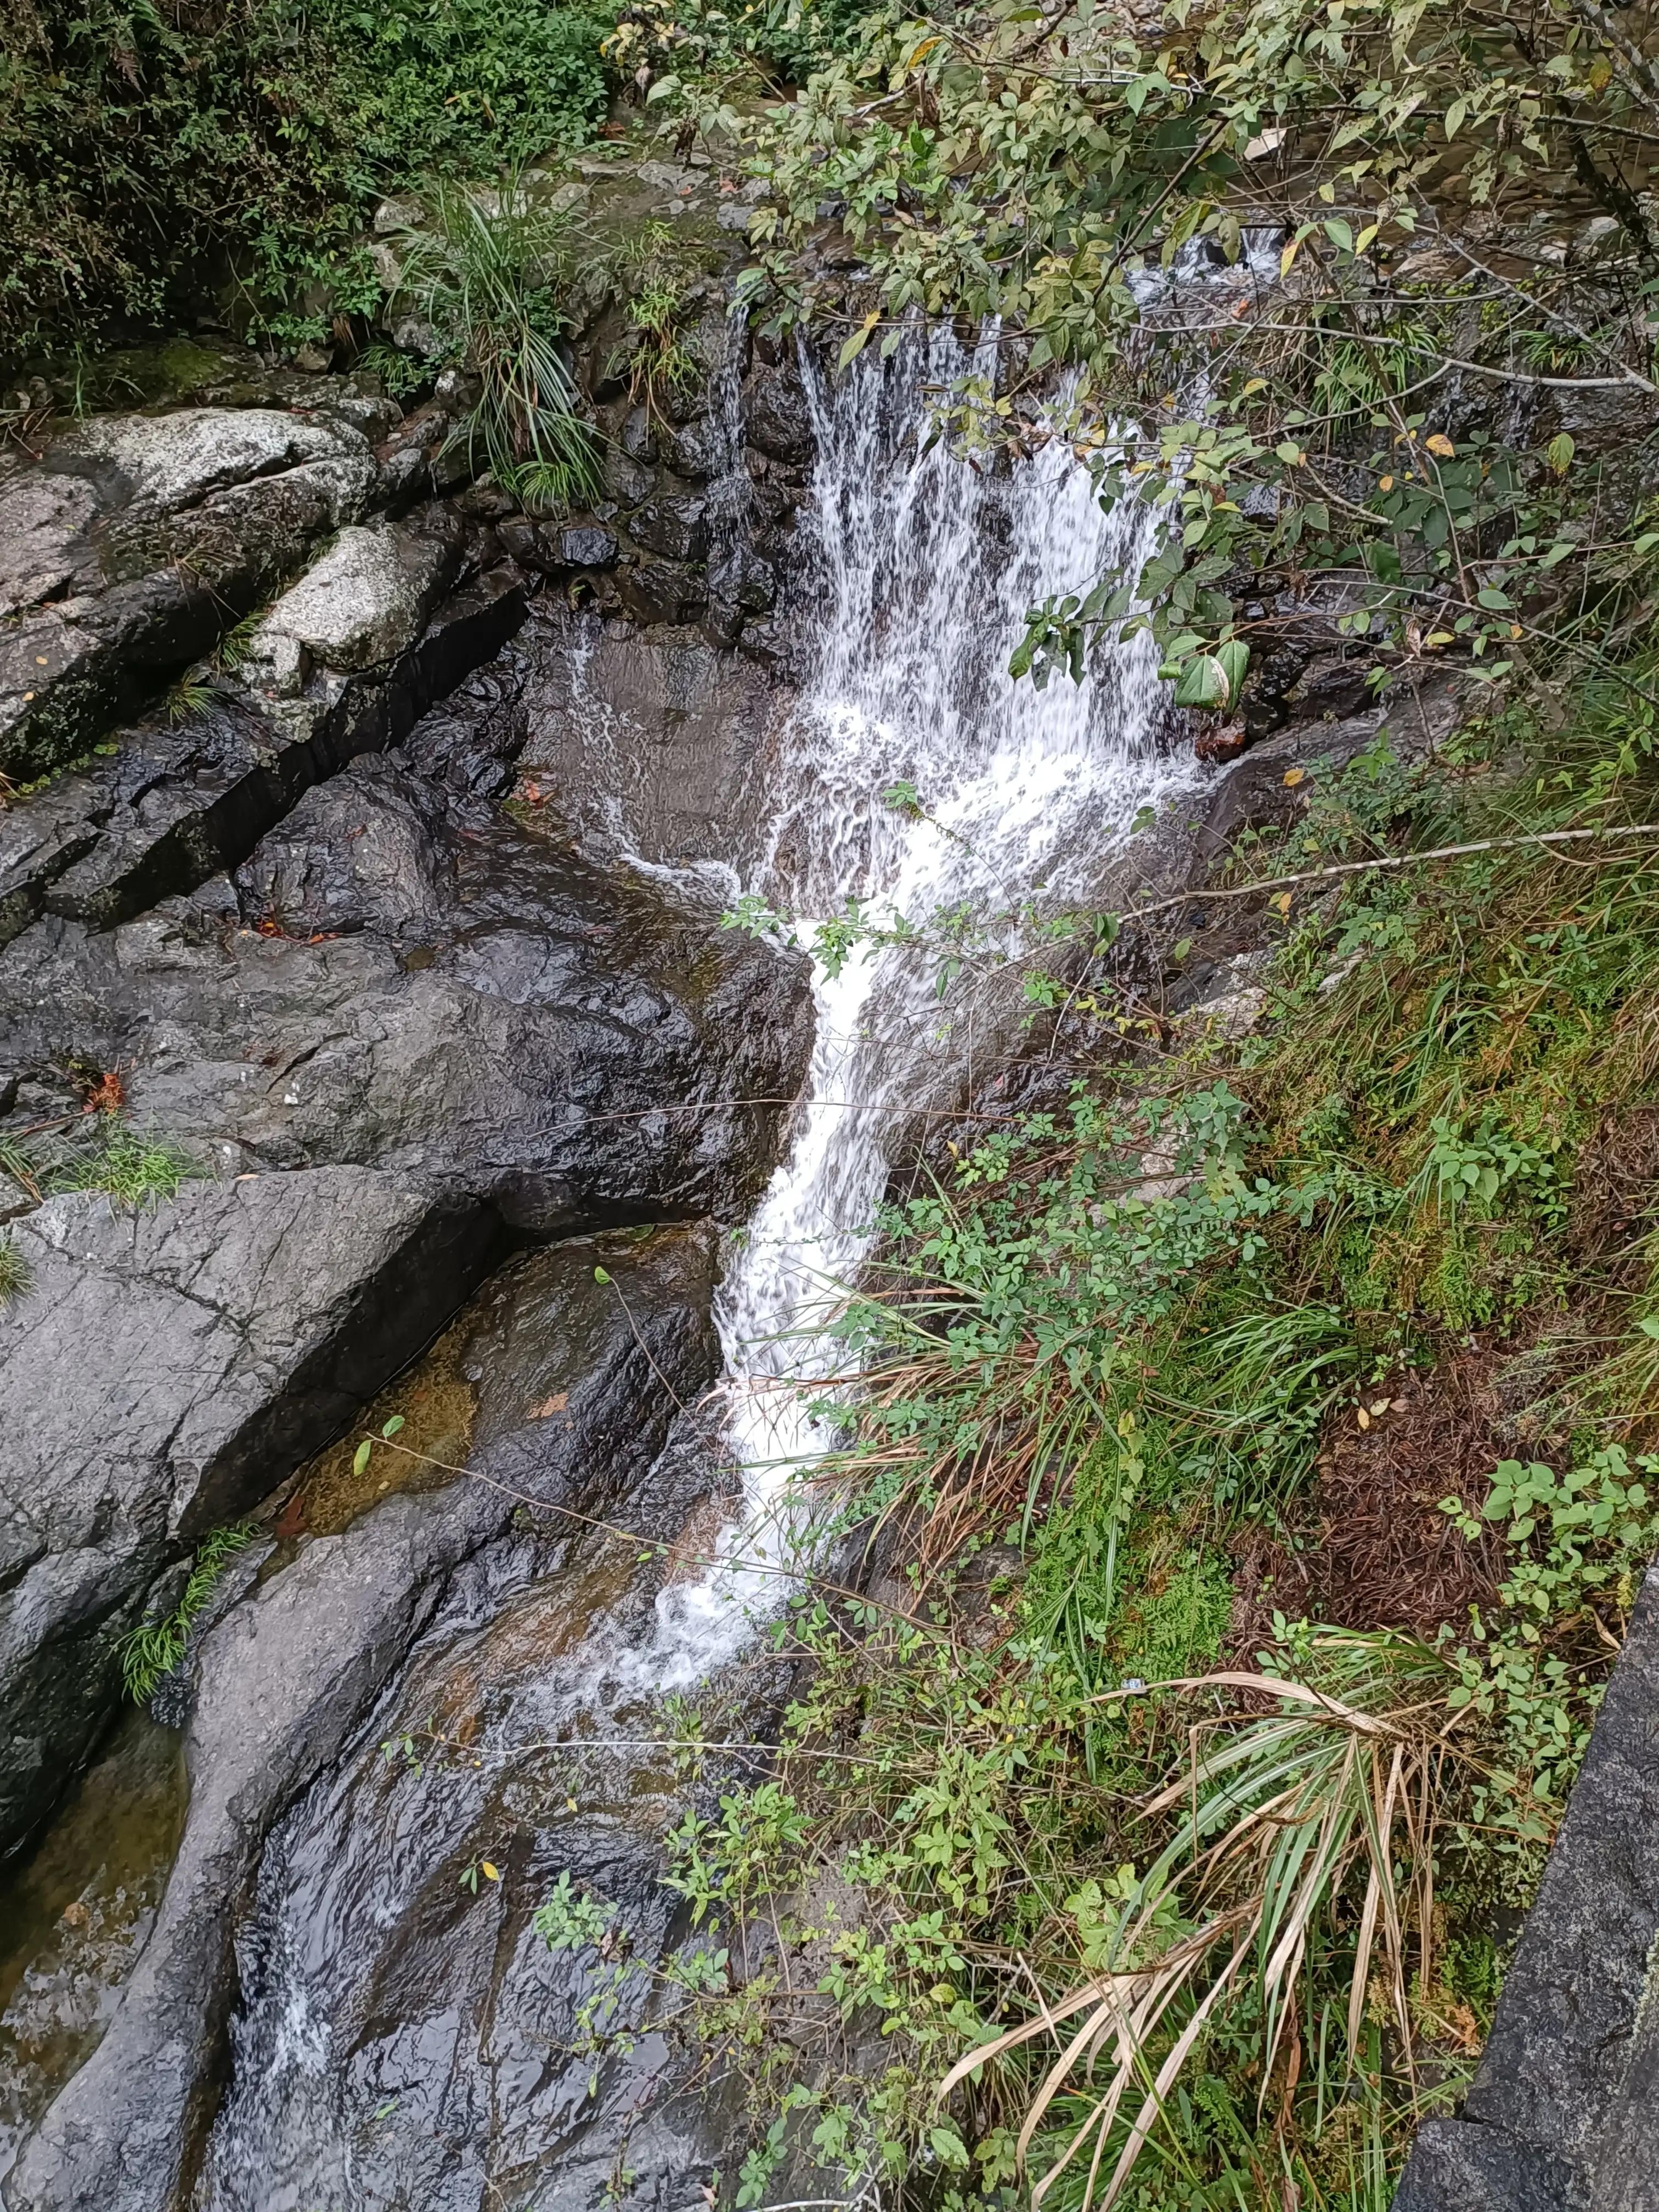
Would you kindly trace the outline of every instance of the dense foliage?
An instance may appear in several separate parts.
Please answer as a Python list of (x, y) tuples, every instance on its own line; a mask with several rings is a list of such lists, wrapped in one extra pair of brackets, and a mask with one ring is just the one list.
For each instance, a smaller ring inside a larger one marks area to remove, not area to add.
[(502, 161), (584, 142), (604, 115), (608, 83), (599, 45), (611, 25), (603, 14), (525, 1), (487, 8), (478, 0), (170, 0), (126, 6), (112, 0), (3, 0), (0, 22), (0, 224), (9, 249), (0, 282), (0, 358), (16, 359), (38, 344), (94, 340), (113, 324), (165, 325), (213, 275), (240, 280), (250, 308), (283, 309), (307, 276), (331, 274), (378, 193), (436, 170), (491, 175)]
[[(826, 61), (795, 100), (750, 125), (754, 166), (772, 188), (757, 222), (756, 295), (779, 319), (828, 319), (844, 329), (843, 359), (918, 312), (1002, 319), (998, 388), (962, 394), (978, 433), (1022, 449), (1058, 432), (1094, 459), (1108, 501), (1155, 500), (1175, 527), (1142, 574), (1116, 575), (1036, 611), (1024, 665), (1073, 668), (1090, 636), (1151, 620), (1187, 703), (1226, 708), (1285, 618), (1274, 599), (1322, 592), (1387, 670), (1431, 655), (1467, 656), (1487, 676), (1572, 654), (1605, 664), (1652, 612), (1648, 494), (1633, 452), (1612, 466), (1607, 447), (1652, 434), (1656, 240), (1646, 186), (1659, 100), (1647, 9), (1612, 15), (1590, 1), (1496, 11), (1471, 0), (1181, 0), (1160, 9), (999, 4), (872, 15), (854, 52)], [(862, 266), (849, 289), (843, 256), (812, 252), (827, 219), (839, 226)], [(1069, 409), (1053, 409), (1053, 362), (1083, 372)]]

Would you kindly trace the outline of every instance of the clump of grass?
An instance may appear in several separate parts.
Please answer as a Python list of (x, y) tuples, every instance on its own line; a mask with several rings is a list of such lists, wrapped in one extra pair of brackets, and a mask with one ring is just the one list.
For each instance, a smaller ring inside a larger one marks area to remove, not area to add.
[(122, 1649), (123, 1680), (126, 1694), (135, 1704), (147, 1703), (163, 1678), (175, 1670), (185, 1655), (192, 1628), (208, 1604), (228, 1563), (254, 1540), (255, 1530), (246, 1524), (233, 1524), (213, 1530), (202, 1540), (181, 1596), (168, 1613), (141, 1621), (125, 1639)]
[(0, 1310), (17, 1301), (27, 1292), (32, 1282), (32, 1273), (26, 1260), (10, 1237), (0, 1237)]
[(667, 396), (690, 389), (702, 373), (702, 365), (686, 342), (685, 332), (695, 265), (682, 239), (667, 222), (653, 220), (629, 233), (614, 251), (611, 263), (622, 284), (633, 342), (631, 349), (612, 362), (612, 372), (626, 366), (631, 398), (660, 418)]
[(131, 1130), (111, 1116), (107, 1116), (91, 1149), (70, 1158), (52, 1176), (47, 1188), (52, 1192), (83, 1191), (104, 1194), (113, 1206), (134, 1212), (176, 1199), (184, 1182), (200, 1171), (190, 1154), (172, 1139)]
[(480, 395), (451, 434), (446, 450), (465, 447), (474, 466), (487, 465), (496, 482), (531, 507), (556, 507), (597, 493), (599, 479), (596, 434), (580, 416), (578, 394), (560, 342), (566, 323), (556, 296), (556, 283), (571, 267), (579, 240), (572, 216), (538, 202), (516, 171), (507, 173), (489, 204), (475, 191), (441, 182), (428, 194), (431, 228), (395, 233), (392, 242), (401, 260), (398, 300), (417, 309), (437, 335), (442, 358), (470, 370), (481, 382)]

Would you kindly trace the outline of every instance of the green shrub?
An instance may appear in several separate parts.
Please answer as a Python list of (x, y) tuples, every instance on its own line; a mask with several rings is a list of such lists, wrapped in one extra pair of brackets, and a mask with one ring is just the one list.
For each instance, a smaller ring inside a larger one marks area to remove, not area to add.
[(0, 230), (9, 247), (0, 280), (0, 361), (16, 361), (32, 349), (94, 341), (117, 324), (163, 325), (231, 265), (246, 283), (255, 311), (276, 314), (306, 279), (332, 277), (375, 196), (434, 171), (491, 174), (502, 161), (586, 142), (605, 109), (601, 16), (520, 0), (487, 9), (480, 0), (384, 0), (370, 9), (326, 0), (142, 0), (130, 8), (106, 0), (0, 0)]
[(480, 394), (448, 441), (465, 447), (473, 468), (489, 467), (497, 482), (533, 508), (598, 493), (598, 458), (592, 433), (578, 415), (578, 394), (558, 341), (564, 324), (557, 297), (558, 279), (568, 270), (577, 242), (571, 217), (536, 201), (514, 168), (507, 174), (491, 207), (459, 185), (441, 184), (430, 196), (430, 227), (398, 232), (392, 240), (402, 263), (398, 298), (415, 304), (437, 335), (441, 358), (461, 362), (479, 379)]

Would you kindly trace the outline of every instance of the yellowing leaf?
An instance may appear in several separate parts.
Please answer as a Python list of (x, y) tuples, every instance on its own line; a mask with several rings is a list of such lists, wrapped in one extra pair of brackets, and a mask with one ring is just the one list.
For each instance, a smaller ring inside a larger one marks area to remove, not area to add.
[(1358, 1424), (1362, 1430), (1367, 1430), (1370, 1425), (1370, 1417), (1365, 1408), (1362, 1407), (1357, 1412)]
[(1270, 905), (1282, 915), (1287, 915), (1291, 909), (1293, 896), (1292, 892), (1287, 890), (1278, 894), (1269, 902)]
[(484, 1859), (481, 1863), (481, 1869), (485, 1877), (492, 1882), (499, 1882), (501, 1877), (497, 1868), (494, 1863)]
[(1425, 441), (1426, 450), (1440, 458), (1455, 458), (1455, 449), (1451, 441), (1443, 434), (1437, 433), (1431, 435)]
[(1392, 474), (1382, 476), (1379, 480), (1379, 489), (1386, 493), (1393, 489), (1395, 480)]
[(1305, 780), (1306, 771), (1303, 768), (1297, 767), (1286, 771), (1282, 779), (1285, 787), (1294, 787)]

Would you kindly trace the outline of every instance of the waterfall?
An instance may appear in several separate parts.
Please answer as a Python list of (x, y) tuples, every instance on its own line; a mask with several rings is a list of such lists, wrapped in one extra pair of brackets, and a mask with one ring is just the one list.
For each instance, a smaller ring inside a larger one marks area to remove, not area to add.
[[(816, 672), (785, 729), (761, 864), (749, 886), (782, 912), (822, 918), (853, 895), (920, 921), (959, 900), (994, 911), (1012, 890), (1087, 898), (1139, 810), (1193, 780), (1193, 765), (1160, 750), (1158, 654), (1149, 637), (1097, 648), (1083, 683), (1013, 681), (1006, 666), (1033, 601), (1139, 563), (1157, 525), (1146, 507), (1102, 513), (1089, 473), (1061, 436), (1007, 471), (981, 468), (929, 439), (928, 394), (968, 374), (987, 374), (993, 362), (936, 330), (884, 364), (867, 356), (832, 389), (801, 351), (818, 441), (811, 504), (823, 628)], [(729, 1443), (744, 1474), (744, 1516), (727, 1540), (731, 1564), (661, 1595), (657, 1644), (625, 1671), (640, 1686), (681, 1687), (732, 1655), (777, 1587), (778, 1510), (792, 1474), (824, 1448), (805, 1401), (843, 1348), (822, 1333), (869, 1249), (894, 1133), (918, 1107), (945, 1103), (975, 1066), (976, 1006), (961, 994), (942, 1006), (926, 957), (891, 948), (816, 977), (816, 1044), (791, 1146), (754, 1218), (730, 1254), (715, 1310), (728, 1377), (722, 1390)], [(928, 820), (882, 804), (881, 792), (898, 781), (915, 786)]]
[[(232, 2029), (231, 2081), (211, 2133), (198, 2212), (310, 2212), (325, 2203), (451, 2203), (448, 2195), (402, 2194), (392, 2130), (454, 2154), (456, 2203), (474, 2212), (498, 2154), (510, 2172), (516, 2136), (491, 2101), (498, 2063), (526, 2100), (552, 2099), (534, 2124), (572, 2166), (550, 2203), (587, 2202), (582, 2112), (626, 2133), (657, 2090), (658, 2075), (634, 2076), (624, 2119), (600, 2117), (599, 2069), (571, 2097), (588, 2060), (555, 2063), (541, 2042), (562, 1972), (521, 1921), (501, 1963), (502, 2027), (399, 2010), (381, 1980), (421, 1971), (422, 1946), (450, 1942), (453, 1860), (496, 1777), (521, 1769), (531, 1748), (645, 1733), (654, 1699), (703, 1681), (740, 1650), (788, 1581), (782, 1510), (793, 1474), (824, 1447), (799, 1389), (833, 1372), (842, 1348), (823, 1328), (868, 1251), (894, 1139), (921, 1108), (945, 1106), (1011, 1042), (1007, 1007), (988, 1009), (961, 988), (939, 1000), (929, 962), (891, 949), (816, 977), (816, 1041), (788, 1150), (747, 1228), (730, 1240), (715, 1313), (727, 1373), (716, 1399), (720, 1449), (742, 1468), (744, 1500), (700, 1576), (668, 1583), (644, 1622), (632, 1605), (602, 1605), (556, 1658), (520, 1645), (465, 1765), (405, 1796), (381, 1762), (343, 1766), (301, 1800), (266, 1847), (256, 1905), (238, 1936), (244, 2002)], [(1143, 550), (1144, 513), (1103, 516), (1086, 472), (1060, 439), (1010, 471), (981, 471), (927, 438), (927, 392), (975, 365), (947, 334), (935, 334), (828, 386), (804, 360), (819, 442), (799, 602), (819, 627), (817, 665), (777, 739), (767, 814), (744, 884), (783, 912), (822, 918), (854, 895), (919, 918), (957, 900), (996, 908), (1008, 887), (1085, 900), (1098, 890), (1136, 815), (1194, 775), (1160, 746), (1156, 658), (1148, 641), (1099, 649), (1082, 685), (1013, 684), (1006, 669), (1031, 600), (1128, 562)], [(596, 1817), (586, 1847), (612, 1895), (659, 1840), (628, 1844), (613, 1807)], [(457, 2039), (455, 2109), (422, 2104), (426, 2039), (447, 2051)], [(930, 820), (884, 805), (881, 792), (898, 780), (914, 784)], [(419, 1701), (417, 1659), (395, 1694)], [(379, 1947), (393, 1929), (408, 1966)], [(706, 1439), (708, 1407), (684, 1417)]]

